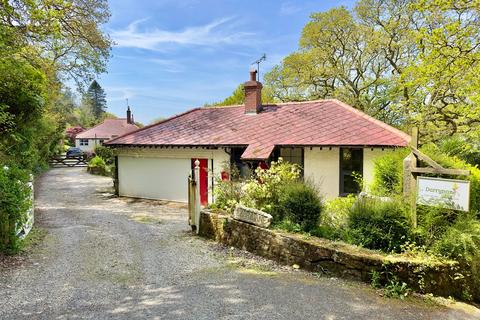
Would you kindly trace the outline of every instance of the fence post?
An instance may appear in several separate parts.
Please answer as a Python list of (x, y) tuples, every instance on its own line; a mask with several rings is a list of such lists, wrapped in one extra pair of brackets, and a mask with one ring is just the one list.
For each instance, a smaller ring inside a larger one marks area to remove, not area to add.
[(195, 221), (196, 231), (197, 235), (199, 233), (200, 225), (200, 209), (201, 211), (200, 202), (200, 162), (197, 158), (194, 163), (195, 167), (194, 166), (195, 176), (195, 201), (194, 205), (195, 211)]
[[(404, 172), (403, 179), (404, 177), (403, 186), (403, 192), (405, 197), (410, 200), (411, 212), (411, 221), (414, 228), (418, 227), (417, 226), (416, 203), (416, 194), (417, 190), (416, 181), (416, 175), (412, 170), (417, 167), (417, 156), (412, 152), (403, 160), (403, 168)], [(411, 141), (410, 145), (416, 149), (418, 148), (418, 128), (414, 127), (412, 130)]]

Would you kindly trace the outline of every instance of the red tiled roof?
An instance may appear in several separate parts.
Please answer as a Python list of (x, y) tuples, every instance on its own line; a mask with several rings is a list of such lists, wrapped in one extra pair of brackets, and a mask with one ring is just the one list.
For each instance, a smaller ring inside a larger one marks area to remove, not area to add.
[(276, 145), (305, 146), (368, 146), (397, 147), (406, 146), (411, 139), (407, 134), (367, 115), (362, 112), (335, 99), (280, 104), (264, 105), (261, 114), (245, 114), (243, 106), (197, 108), (150, 126), (145, 127), (135, 132), (111, 140), (108, 144), (114, 146), (142, 145), (143, 146), (248, 146), (242, 156), (243, 159), (266, 159)]
[(96, 139), (109, 139), (113, 136), (121, 136), (134, 131), (138, 129), (137, 125), (127, 123), (127, 119), (123, 118), (117, 119), (106, 119), (100, 124), (90, 129), (80, 133), (81, 134), (76, 135), (76, 139)]

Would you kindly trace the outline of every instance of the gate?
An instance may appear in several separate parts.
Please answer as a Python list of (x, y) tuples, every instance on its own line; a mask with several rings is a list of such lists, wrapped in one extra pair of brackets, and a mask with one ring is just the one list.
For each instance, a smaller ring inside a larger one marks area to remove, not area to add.
[(87, 167), (88, 165), (86, 158), (83, 156), (68, 157), (64, 155), (60, 156), (58, 156), (52, 157), (49, 161), (50, 166), (54, 168), (65, 167)]

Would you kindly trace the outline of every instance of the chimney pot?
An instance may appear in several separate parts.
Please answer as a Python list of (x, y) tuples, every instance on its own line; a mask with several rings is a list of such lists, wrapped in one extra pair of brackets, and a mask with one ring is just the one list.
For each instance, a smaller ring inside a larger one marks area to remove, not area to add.
[(127, 114), (127, 123), (130, 124), (132, 123), (132, 117), (130, 107), (128, 106), (126, 114)]
[(256, 78), (257, 74), (257, 70), (253, 70), (255, 69), (251, 70), (250, 71), (250, 81), (254, 81), (258, 80)]

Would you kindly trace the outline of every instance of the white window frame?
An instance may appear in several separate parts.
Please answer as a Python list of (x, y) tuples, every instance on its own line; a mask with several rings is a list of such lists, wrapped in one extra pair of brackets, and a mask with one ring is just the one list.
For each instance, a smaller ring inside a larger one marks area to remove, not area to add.
[(89, 139), (78, 139), (80, 140), (79, 143), (80, 146), (88, 146), (89, 144)]

